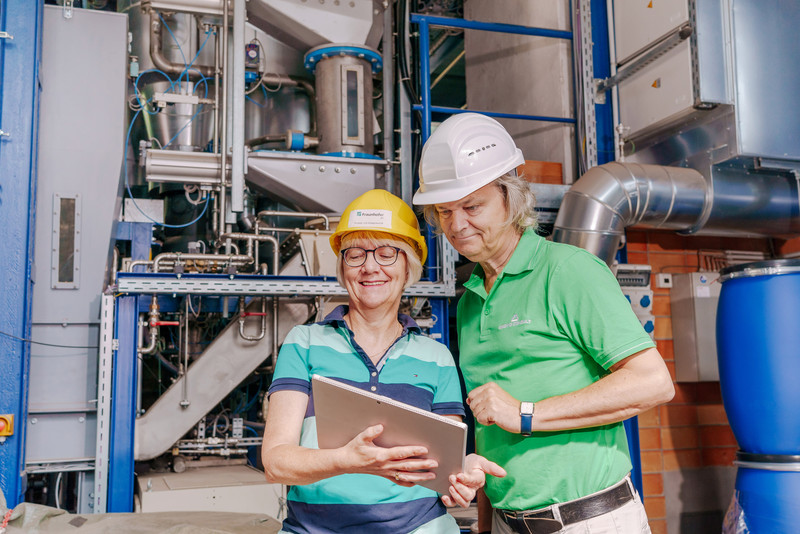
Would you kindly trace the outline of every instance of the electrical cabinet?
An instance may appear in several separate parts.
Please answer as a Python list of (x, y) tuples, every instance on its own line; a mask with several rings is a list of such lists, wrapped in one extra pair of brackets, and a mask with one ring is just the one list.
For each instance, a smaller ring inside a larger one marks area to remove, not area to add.
[(673, 274), (673, 286), (670, 292), (670, 296), (676, 375), (677, 382), (719, 381), (719, 371), (717, 361), (716, 338), (716, 317), (721, 285), (718, 281), (718, 273), (701, 272)]
[(720, 104), (731, 104), (733, 100), (730, 94), (727, 64), (730, 55), (726, 47), (728, 29), (721, 3), (716, 1), (698, 3), (685, 0), (644, 1), (640, 0), (617, 0), (614, 9), (614, 42), (617, 61), (617, 74), (623, 76), (619, 84), (619, 115), (627, 137), (633, 138), (684, 122)]
[(649, 126), (661, 123), (671, 118), (692, 112), (694, 100), (691, 73), (691, 54), (689, 41), (685, 41), (663, 55), (663, 57), (640, 70), (619, 84), (620, 116), (623, 125), (633, 133), (642, 131)]
[(614, 12), (613, 17), (616, 30), (615, 41), (617, 58), (621, 63), (631, 58), (654, 42), (660, 39), (689, 20), (689, 9), (687, 0), (615, 0), (614, 5)]

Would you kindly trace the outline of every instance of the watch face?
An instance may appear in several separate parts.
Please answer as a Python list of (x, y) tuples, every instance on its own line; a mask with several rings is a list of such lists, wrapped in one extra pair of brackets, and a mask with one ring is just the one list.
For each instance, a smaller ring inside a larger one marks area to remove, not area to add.
[(521, 402), (520, 407), (520, 414), (532, 415), (534, 412), (534, 403), (532, 402)]

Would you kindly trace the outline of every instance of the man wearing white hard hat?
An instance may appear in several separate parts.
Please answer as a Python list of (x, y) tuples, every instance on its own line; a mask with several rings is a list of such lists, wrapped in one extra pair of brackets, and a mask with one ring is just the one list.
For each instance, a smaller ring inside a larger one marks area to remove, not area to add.
[(548, 241), (535, 233), (534, 197), (527, 183), (517, 175), (516, 168), (524, 162), (522, 154), (501, 124), (487, 116), (466, 112), (445, 120), (424, 145), (420, 166), (420, 187), (412, 201), (424, 206), (426, 218), (466, 258), (477, 263), (458, 305), (457, 323), (461, 366), (468, 393), (467, 402), (476, 419), (476, 452), (506, 468), (506, 478), (488, 478), (485, 491), (494, 508), (492, 532), (650, 533), (643, 505), (630, 480), (631, 462), (622, 421), (670, 400), (675, 391), (668, 371), (651, 338), (646, 334), (605, 263), (580, 248)]

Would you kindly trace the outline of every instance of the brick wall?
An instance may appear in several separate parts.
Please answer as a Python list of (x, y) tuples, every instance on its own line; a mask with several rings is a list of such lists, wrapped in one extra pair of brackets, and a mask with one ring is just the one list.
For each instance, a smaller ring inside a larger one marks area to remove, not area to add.
[[(698, 469), (708, 466), (731, 466), (738, 448), (735, 438), (729, 426), (723, 406), (718, 382), (676, 383), (676, 396), (670, 403), (651, 410), (639, 416), (641, 458), (642, 464), (644, 500), (653, 534), (668, 534), (668, 517), (663, 476), (669, 471)], [(678, 273), (697, 272), (706, 255), (728, 250), (770, 253), (770, 241), (762, 239), (751, 239), (708, 237), (686, 237), (671, 232), (628, 230), (627, 235), (628, 264), (651, 264), (652, 273)], [(654, 292), (653, 310), (657, 347), (675, 380), (675, 371), (669, 289), (657, 288), (652, 275), (651, 287)], [(779, 252), (800, 250), (800, 240), (781, 245)], [(677, 525), (671, 525), (670, 532), (677, 532)]]

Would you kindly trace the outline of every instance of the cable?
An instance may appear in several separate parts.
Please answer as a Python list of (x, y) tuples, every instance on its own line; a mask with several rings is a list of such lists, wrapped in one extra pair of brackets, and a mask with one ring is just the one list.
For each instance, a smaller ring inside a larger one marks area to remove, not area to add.
[(32, 344), (54, 347), (62, 348), (79, 349), (98, 349), (100, 346), (77, 346), (65, 345), (53, 344), (42, 342), (34, 341), (30, 339), (19, 337), (0, 331), (0, 335), (20, 341)]
[[(124, 184), (134, 206), (144, 217), (156, 225), (169, 228), (184, 228), (190, 226), (200, 220), (206, 214), (211, 197), (208, 195), (202, 211), (199, 216), (190, 222), (180, 225), (172, 225), (165, 223), (160, 223), (151, 218), (148, 214), (143, 211), (136, 202), (131, 190), (128, 177), (127, 167), (127, 163), (123, 163)], [(135, 122), (142, 110), (140, 109), (135, 114), (130, 122), (126, 137), (124, 146), (126, 151), (129, 144), (133, 126)], [(136, 86), (140, 77), (144, 74), (151, 71), (157, 71), (164, 75), (172, 83), (168, 75), (156, 69), (150, 69), (139, 74), (135, 83)], [(143, 107), (152, 99), (147, 99), (141, 108), (147, 110)], [(171, 85), (174, 87), (174, 83)]]
[(63, 472), (59, 472), (56, 479), (54, 491), (55, 503), (55, 508), (60, 509), (60, 500), (59, 496), (60, 492), (60, 487), (63, 476)]
[(136, 100), (139, 104), (139, 108), (137, 112), (142, 110), (151, 115), (157, 114), (159, 110), (151, 111), (147, 110), (145, 106), (153, 99), (148, 99), (143, 103), (140, 97), (140, 91), (138, 85), (139, 81), (143, 75), (153, 72), (160, 74), (165, 77), (170, 84), (170, 91), (174, 90), (175, 83), (168, 74), (161, 70), (153, 68), (154, 69), (148, 69), (139, 73), (134, 83), (134, 88)]
[(261, 108), (265, 107), (265, 104), (261, 104), (249, 96), (245, 95), (245, 98), (249, 101)]
[[(187, 66), (186, 58), (178, 41), (171, 29), (167, 24), (163, 18), (160, 12), (159, 17), (163, 25), (167, 30), (178, 48), (179, 51), (183, 60), (184, 65)], [(179, 75), (178, 81), (180, 81), (180, 77)], [(181, 77), (182, 75), (184, 73), (181, 73)]]
[[(204, 98), (208, 97), (208, 85), (207, 78), (197, 69), (192, 69), (192, 66), (198, 58), (208, 41), (213, 32), (210, 29), (205, 32), (206, 36), (191, 62), (187, 63), (186, 58), (178, 41), (171, 29), (166, 23), (159, 12), (159, 16), (163, 25), (168, 31), (179, 50), (185, 66), (179, 75), (177, 81), (172, 83), (171, 90), (174, 90), (175, 82), (180, 86), (182, 78), (186, 74), (187, 84), (189, 81), (188, 72), (194, 70), (200, 74), (200, 80), (205, 84), (205, 93)], [(183, 131), (186, 127), (194, 121), (204, 106), (200, 104), (196, 111), (188, 121), (181, 128), (163, 147), (164, 149), (171, 144)], [(196, 83), (192, 92), (196, 91), (197, 85)]]
[[(181, 73), (178, 79), (178, 84), (185, 73), (186, 73), (188, 83), (188, 73), (204, 48), (210, 37), (212, 33), (216, 35), (216, 33), (210, 29), (205, 32), (206, 36), (204, 40), (190, 63), (186, 64), (184, 59), (185, 69)], [(199, 74), (204, 77), (202, 73)]]

